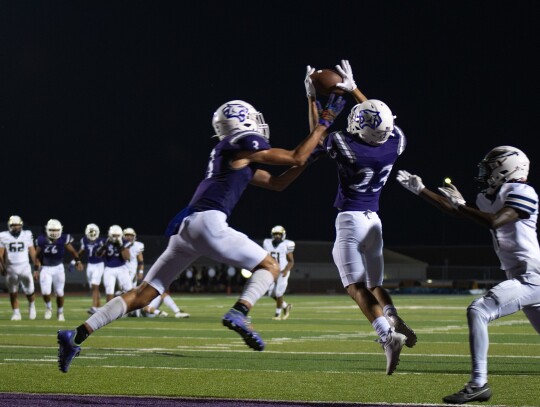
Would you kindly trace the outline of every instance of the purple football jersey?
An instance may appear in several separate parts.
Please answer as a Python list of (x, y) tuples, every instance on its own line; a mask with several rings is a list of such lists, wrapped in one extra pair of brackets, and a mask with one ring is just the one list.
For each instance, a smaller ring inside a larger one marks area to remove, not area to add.
[(252, 151), (267, 150), (271, 148), (269, 141), (259, 133), (250, 131), (244, 131), (226, 137), (218, 143), (211, 153), (205, 178), (199, 185), (193, 196), (189, 205), (194, 211), (217, 210), (221, 211), (229, 216), (243, 192), (253, 177), (258, 165), (254, 163), (240, 169), (231, 169), (230, 162), (235, 153), (242, 151)]
[(41, 261), (44, 266), (55, 266), (63, 263), (64, 256), (65, 252), (65, 246), (73, 242), (72, 236), (68, 234), (63, 234), (57, 239), (53, 241), (43, 234), (39, 236), (36, 241), (36, 246), (41, 248)]
[(105, 244), (106, 238), (100, 237), (93, 241), (89, 240), (85, 235), (81, 240), (81, 249), (85, 251), (87, 254), (88, 259), (88, 263), (95, 264), (104, 262), (104, 259), (102, 257), (96, 256), (96, 252), (99, 248)]
[(318, 146), (313, 155), (319, 155), (325, 153), (336, 162), (338, 175), (338, 190), (334, 205), (339, 211), (365, 211), (369, 210), (375, 212), (379, 210), (379, 199), (381, 191), (389, 176), (394, 163), (406, 146), (406, 139), (401, 129), (396, 126), (393, 133), (383, 145), (373, 146), (362, 141), (356, 136), (344, 131), (333, 132), (326, 138), (323, 146)]
[[(103, 254), (104, 259), (105, 267), (113, 268), (118, 267), (125, 265), (127, 261), (121, 256), (121, 249), (110, 242), (105, 242), (106, 248), (104, 256)], [(122, 248), (129, 248), (132, 244), (131, 242), (123, 238), (122, 241)]]

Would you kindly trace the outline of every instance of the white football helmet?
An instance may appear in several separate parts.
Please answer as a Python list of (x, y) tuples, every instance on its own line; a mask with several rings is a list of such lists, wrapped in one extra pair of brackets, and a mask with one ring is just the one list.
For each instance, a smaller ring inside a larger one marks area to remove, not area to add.
[(487, 187), (492, 192), (504, 183), (515, 180), (520, 180), (525, 181), (528, 177), (530, 161), (523, 151), (511, 146), (500, 146), (494, 148), (488, 152), (482, 161), (478, 165), (479, 169), (479, 173), (476, 179), (483, 187)]
[(271, 235), (273, 238), (275, 234), (281, 234), (282, 238), (280, 239), (285, 240), (286, 236), (286, 231), (283, 226), (279, 225), (277, 225), (273, 227), (271, 231)]
[(129, 235), (133, 235), (134, 237), (134, 241), (136, 238), (136, 233), (134, 229), (132, 228), (127, 228), (123, 230), (123, 232), (124, 236)]
[(108, 231), (108, 236), (113, 242), (121, 241), (123, 236), (123, 232), (121, 227), (117, 225), (111, 225)]
[(221, 140), (225, 137), (240, 131), (246, 131), (248, 130), (260, 133), (268, 140), (270, 136), (269, 126), (265, 122), (262, 113), (258, 111), (249, 103), (239, 100), (233, 100), (221, 105), (215, 112), (213, 116), (212, 123), (214, 129), (216, 133), (215, 137), (217, 137)]
[(46, 235), (51, 239), (59, 239), (62, 234), (63, 229), (63, 225), (56, 219), (50, 219), (45, 226)]
[(21, 226), (22, 229), (23, 223), (22, 218), (16, 215), (12, 215), (8, 220), (8, 229), (11, 231), (13, 231), (16, 226)]
[(378, 146), (384, 144), (388, 139), (394, 129), (394, 117), (388, 106), (382, 101), (374, 99), (370, 99), (353, 107), (348, 117), (348, 124), (347, 131), (352, 134), (356, 134), (363, 141), (371, 145)]
[(100, 231), (99, 227), (95, 224), (91, 223), (86, 226), (85, 230), (85, 234), (88, 239), (92, 241), (96, 240), (99, 236), (100, 235)]

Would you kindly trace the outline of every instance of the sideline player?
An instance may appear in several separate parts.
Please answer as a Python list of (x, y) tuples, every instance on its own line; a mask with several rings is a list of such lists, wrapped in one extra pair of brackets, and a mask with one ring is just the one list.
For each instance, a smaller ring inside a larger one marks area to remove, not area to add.
[(168, 313), (160, 309), (161, 305), (166, 304), (173, 313), (176, 318), (182, 319), (189, 318), (191, 314), (184, 312), (179, 308), (170, 294), (168, 290), (162, 294), (153, 299), (148, 306), (144, 307), (141, 314), (144, 316), (152, 316), (167, 317)]
[(89, 223), (85, 229), (85, 236), (82, 237), (80, 242), (79, 257), (81, 257), (83, 253), (87, 253), (87, 262), (86, 271), (88, 284), (90, 285), (92, 294), (92, 306), (88, 311), (89, 314), (93, 314), (101, 305), (101, 301), (100, 286), (102, 281), (104, 270), (104, 259), (97, 255), (97, 250), (105, 244), (105, 239), (100, 236), (100, 229), (95, 223)]
[[(176, 276), (201, 256), (206, 256), (216, 261), (252, 270), (253, 274), (245, 286), (243, 292), (231, 309), (222, 318), (223, 325), (237, 332), (249, 347), (259, 351), (264, 349), (265, 343), (256, 331), (250, 326), (247, 314), (251, 308), (266, 292), (279, 273), (279, 265), (261, 246), (228, 225), (227, 219), (246, 188), (249, 184), (273, 190), (281, 191), (302, 173), (312, 150), (326, 134), (327, 130), (344, 107), (343, 99), (330, 97), (318, 123), (307, 137), (293, 150), (271, 148), (269, 141), (269, 128), (260, 112), (248, 103), (238, 100), (228, 102), (219, 107), (212, 120), (218, 142), (211, 152), (205, 176), (196, 190), (189, 205), (174, 217), (169, 224), (166, 234), (170, 236), (168, 247), (153, 265), (141, 285), (134, 290), (114, 299), (75, 330), (62, 330), (58, 332), (59, 351), (58, 358), (60, 371), (67, 372), (71, 362), (80, 351), (80, 345), (90, 334), (131, 311), (148, 305), (152, 299), (166, 291)], [(279, 176), (275, 176), (260, 168), (259, 164), (292, 166)]]
[(56, 219), (50, 219), (45, 226), (45, 233), (37, 237), (36, 244), (35, 278), (39, 274), (39, 278), (41, 291), (46, 307), (44, 317), (47, 320), (52, 318), (52, 309), (51, 296), (53, 287), (56, 296), (57, 310), (57, 317), (60, 322), (65, 321), (63, 309), (64, 305), (65, 271), (64, 262), (64, 254), (66, 250), (71, 254), (76, 263), (76, 267), (78, 271), (82, 271), (82, 265), (77, 252), (72, 245), (73, 237), (69, 234), (64, 234), (62, 224)]
[(18, 298), (19, 284), (28, 299), (29, 315), (29, 319), (33, 321), (36, 317), (35, 298), (35, 289), (31, 266), (29, 261), (29, 257), (34, 265), (36, 261), (36, 253), (33, 241), (32, 231), (23, 230), (23, 222), (20, 216), (14, 215), (8, 219), (8, 230), (0, 233), (0, 267), (2, 274), (6, 276), (6, 283), (7, 289), (10, 295), (10, 301), (13, 312), (11, 320), (17, 321), (22, 319), (20, 311)]
[(492, 236), (495, 251), (501, 263), (501, 269), (505, 271), (507, 280), (490, 289), (486, 295), (473, 301), (467, 309), (472, 367), (471, 378), (462, 390), (444, 397), (443, 401), (450, 404), (460, 404), (477, 401), (486, 401), (491, 398), (492, 392), (488, 384), (487, 360), (489, 343), (488, 324), (497, 319), (523, 310), (534, 329), (540, 334), (540, 248), (536, 231), (538, 215), (538, 196), (534, 188), (527, 183), (529, 168), (529, 160), (523, 151), (511, 146), (500, 146), (492, 148), (478, 165), (480, 173), (476, 179), (481, 184), (482, 190), (476, 197), (476, 208), (467, 205), (465, 200), (454, 185), (450, 184), (444, 187), (438, 188), (442, 195), (433, 192), (425, 187), (420, 177), (404, 171), (398, 171), (397, 179), (403, 187), (419, 196), (442, 211), (477, 223), (489, 229)]
[(125, 239), (129, 241), (132, 245), (129, 248), (130, 255), (130, 259), (128, 263), (129, 273), (129, 277), (133, 287), (135, 287), (143, 280), (144, 274), (144, 259), (143, 255), (144, 249), (144, 243), (137, 240), (137, 236), (135, 230), (132, 228), (125, 228), (123, 232)]
[[(276, 311), (273, 320), (285, 320), (289, 318), (292, 305), (287, 303), (284, 299), (284, 295), (288, 285), (288, 281), (294, 262), (294, 257), (293, 253), (295, 249), (295, 242), (290, 240), (286, 239), (286, 231), (282, 225), (277, 225), (272, 228), (271, 233), (272, 238), (263, 240), (263, 248), (278, 262), (280, 269), (280, 273), (276, 281), (271, 284), (268, 293), (276, 302)], [(283, 317), (281, 314), (283, 309)]]
[[(353, 107), (348, 117), (348, 126), (346, 130), (332, 132), (314, 152), (314, 156), (325, 154), (336, 162), (338, 173), (338, 190), (334, 205), (338, 212), (335, 223), (336, 237), (332, 253), (344, 287), (373, 327), (378, 335), (387, 360), (386, 372), (389, 376), (396, 370), (403, 345), (414, 346), (417, 341), (416, 335), (399, 317), (390, 295), (383, 287), (384, 270), (382, 224), (378, 214), (380, 194), (390, 174), (394, 163), (405, 148), (406, 140), (402, 131), (394, 123), (394, 117), (388, 106), (383, 102), (374, 99), (368, 100), (357, 88), (349, 62), (344, 60), (336, 67), (344, 81), (336, 86), (352, 94), (358, 104)], [(311, 118), (316, 118), (318, 113), (313, 107), (315, 91), (308, 71), (305, 82), (306, 90), (312, 111)]]

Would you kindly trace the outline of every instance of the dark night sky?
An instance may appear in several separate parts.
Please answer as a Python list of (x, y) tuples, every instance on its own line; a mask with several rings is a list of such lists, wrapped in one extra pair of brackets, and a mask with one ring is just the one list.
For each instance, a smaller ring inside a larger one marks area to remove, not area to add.
[[(319, 68), (332, 67), (342, 59), (350, 59), (357, 83), (367, 96), (383, 100), (391, 107), (408, 139), (408, 148), (396, 164), (380, 200), (386, 245), (433, 244), (490, 244), (486, 230), (444, 216), (396, 184), (395, 171), (402, 168), (421, 175), (428, 186), (437, 187), (445, 176), (450, 176), (470, 202), (474, 202), (476, 164), (494, 145), (511, 144), (523, 149), (532, 161), (530, 183), (540, 185), (536, 163), (540, 148), (534, 125), (538, 112), (539, 5), (537, 1), (319, 1), (196, 1), (0, 1), (0, 122), (2, 156), (0, 163), (4, 188), (0, 201), (0, 221), (18, 213), (30, 225), (42, 225), (50, 218), (60, 218), (68, 232), (81, 233), (88, 222), (95, 222), (104, 230), (113, 223), (134, 227), (140, 235), (161, 234), (170, 218), (186, 204), (203, 175), (213, 142), (212, 112), (228, 99), (244, 99), (262, 111), (271, 129), (271, 142), (274, 147), (292, 148), (308, 133), (307, 110), (303, 81), (307, 63)], [(230, 219), (230, 225), (254, 238), (266, 237), (274, 224), (283, 224), (293, 240), (334, 240), (336, 174), (333, 162), (325, 160), (316, 163), (294, 184), (282, 194), (249, 187)], [(337, 122), (342, 126), (347, 122), (345, 113)]]

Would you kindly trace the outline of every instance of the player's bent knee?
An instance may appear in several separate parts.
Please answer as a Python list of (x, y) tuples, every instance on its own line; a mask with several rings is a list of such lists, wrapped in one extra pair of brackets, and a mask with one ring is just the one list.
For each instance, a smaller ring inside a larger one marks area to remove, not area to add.
[(489, 307), (484, 298), (480, 298), (475, 300), (468, 306), (467, 311), (467, 315), (468, 319), (475, 319), (479, 318), (488, 321), (491, 319), (491, 315), (492, 313)]
[(263, 261), (255, 268), (255, 270), (262, 269), (269, 271), (274, 277), (275, 280), (279, 276), (280, 270), (279, 264), (277, 262), (274, 258), (269, 255), (267, 255)]

